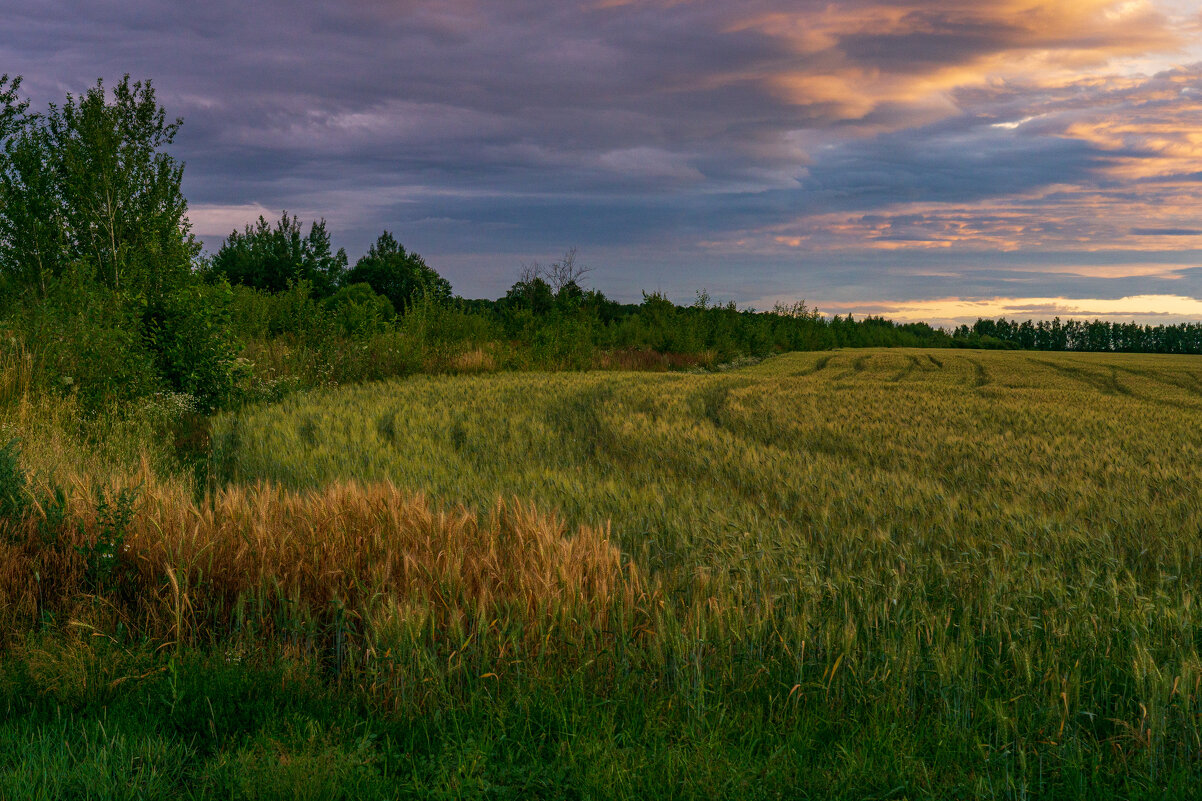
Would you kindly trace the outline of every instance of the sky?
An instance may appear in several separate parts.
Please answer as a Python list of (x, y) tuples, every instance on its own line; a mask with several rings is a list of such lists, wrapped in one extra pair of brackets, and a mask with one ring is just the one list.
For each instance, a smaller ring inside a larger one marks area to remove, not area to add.
[(553, 261), (574, 246), (593, 286), (620, 300), (637, 301), (645, 289), (688, 303), (697, 291), (759, 309), (804, 298), (822, 311), (950, 324), (983, 316), (1079, 316), (1150, 321), (1202, 320), (1202, 13), (1196, 0), (819, 0), (378, 0), (170, 3), (145, 0), (0, 0), (0, 71), (24, 76), (24, 89), (38, 106), (127, 74), (152, 80), (162, 105), (185, 121), (172, 153), (186, 163), (184, 185), (194, 231), (212, 251), (231, 230), (286, 209), (306, 220), (322, 218), (354, 261), (385, 228), (441, 272), (466, 297), (497, 297), (513, 283), (525, 263)]

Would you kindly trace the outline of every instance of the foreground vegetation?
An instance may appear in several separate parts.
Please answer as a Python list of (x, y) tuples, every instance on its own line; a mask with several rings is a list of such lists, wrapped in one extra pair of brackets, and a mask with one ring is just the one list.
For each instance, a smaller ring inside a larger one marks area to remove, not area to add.
[[(726, 373), (517, 374), (423, 377), (300, 395), (216, 419), (207, 478), (197, 484), (151, 452), (131, 470), (121, 448), (84, 454), (33, 395), (8, 406), (8, 426), (30, 442), (19, 461), (4, 460), (7, 513), (0, 556), (0, 623), (8, 634), (0, 676), (1, 740), (21, 747), (0, 749), (0, 797), (463, 797), (1187, 797), (1201, 774), (1197, 465), (1202, 374), (1187, 357), (880, 350), (786, 355)], [(104, 435), (133, 453), (140, 432), (128, 427)]]

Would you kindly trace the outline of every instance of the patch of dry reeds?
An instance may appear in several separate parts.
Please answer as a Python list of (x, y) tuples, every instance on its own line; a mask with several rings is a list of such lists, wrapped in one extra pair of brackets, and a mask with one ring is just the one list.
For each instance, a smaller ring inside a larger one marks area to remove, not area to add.
[(685, 353), (663, 352), (632, 348), (627, 348), (601, 352), (594, 359), (594, 368), (604, 370), (643, 371), (661, 371), (714, 365), (717, 360), (717, 354), (714, 350), (697, 353)]
[(497, 366), (493, 354), (483, 348), (478, 347), (457, 354), (450, 359), (448, 366), (450, 372), (459, 373), (467, 373), (490, 372), (495, 371)]
[[(633, 607), (642, 592), (641, 579), (603, 529), (583, 527), (569, 536), (562, 521), (519, 501), (498, 502), (486, 518), (460, 509), (441, 509), (420, 495), (406, 494), (389, 484), (340, 483), (319, 491), (296, 493), (269, 485), (225, 489), (201, 504), (194, 501), (185, 487), (150, 483), (127, 521), (114, 520), (115, 494), (98, 503), (95, 493), (79, 487), (70, 493), (66, 512), (36, 505), (25, 519), (7, 521), (4, 541), (0, 543), (0, 621), (13, 635), (55, 616), (82, 620), (101, 615), (105, 631), (117, 623), (143, 636), (177, 642), (207, 641), (248, 634), (259, 640), (304, 635), (319, 639), (333, 620), (343, 630), (369, 635), (373, 619), (395, 618), (398, 609), (417, 610), (431, 631), (460, 620), (501, 620), (536, 639), (549, 622), (604, 629), (610, 613)], [(114, 555), (105, 563), (103, 555), (110, 545)]]

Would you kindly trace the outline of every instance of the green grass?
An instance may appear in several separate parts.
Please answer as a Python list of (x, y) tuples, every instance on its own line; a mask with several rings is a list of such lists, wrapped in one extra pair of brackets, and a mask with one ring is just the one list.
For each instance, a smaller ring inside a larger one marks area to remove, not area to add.
[(903, 789), (968, 789), (977, 785), (963, 775), (933, 777), (914, 751), (934, 746), (953, 759), (956, 750), (899, 730), (852, 729), (826, 724), (781, 728), (769, 735), (760, 722), (741, 715), (706, 719), (685, 708), (673, 710), (661, 703), (643, 707), (598, 696), (585, 673), (563, 685), (519, 685), (462, 699), (462, 705), (431, 715), (373, 716), (352, 692), (332, 689), (306, 665), (230, 664), (220, 657), (193, 655), (165, 664), (163, 669), (95, 700), (65, 705), (7, 688), (5, 723), (0, 724), (0, 798), (394, 798), (398, 797), (587, 798), (861, 797)]

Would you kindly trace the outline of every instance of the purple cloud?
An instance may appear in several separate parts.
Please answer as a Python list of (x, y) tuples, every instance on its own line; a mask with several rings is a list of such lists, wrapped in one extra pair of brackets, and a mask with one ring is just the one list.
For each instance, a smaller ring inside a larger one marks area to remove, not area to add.
[[(35, 6), (5, 1), (0, 57), (41, 103), (126, 72), (153, 79), (170, 112), (186, 118), (179, 143), (195, 223), (212, 247), (237, 219), (280, 208), (329, 219), (337, 237), (356, 255), (385, 227), (442, 268), (463, 294), (498, 294), (523, 262), (579, 245), (602, 288), (627, 299), (643, 288), (661, 288), (684, 299), (703, 284), (724, 286), (740, 300), (780, 291), (842, 299), (858, 293), (987, 294), (1033, 278), (1013, 261), (1054, 263), (1087, 249), (1099, 271), (1089, 296), (1131, 291), (1103, 270), (1108, 264), (1183, 255), (1202, 246), (1189, 202), (1202, 168), (1198, 142), (1199, 68), (1184, 66), (1141, 75), (1137, 61), (1193, 52), (1199, 32), (1174, 4), (928, 1), (894, 2), (803, 0), (586, 2), (442, 0), (181, 4), (55, 0)], [(990, 269), (953, 269), (937, 280), (915, 274), (916, 265), (939, 261), (933, 247)], [(1041, 292), (1051, 297), (1086, 289), (1082, 274), (1048, 271)]]

